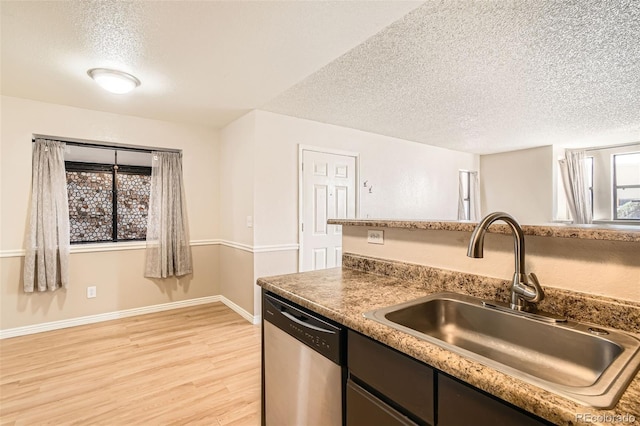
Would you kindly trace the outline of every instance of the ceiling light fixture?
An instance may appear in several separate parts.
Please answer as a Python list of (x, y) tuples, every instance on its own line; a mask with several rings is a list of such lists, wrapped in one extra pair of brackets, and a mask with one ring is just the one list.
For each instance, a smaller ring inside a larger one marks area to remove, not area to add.
[(87, 74), (103, 88), (111, 93), (120, 94), (124, 94), (131, 91), (142, 83), (133, 75), (120, 71), (102, 68), (95, 68), (87, 71)]

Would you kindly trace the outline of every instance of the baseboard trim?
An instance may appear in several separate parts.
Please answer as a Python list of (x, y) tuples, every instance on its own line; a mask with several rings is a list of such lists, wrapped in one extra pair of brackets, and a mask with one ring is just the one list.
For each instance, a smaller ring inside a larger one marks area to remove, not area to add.
[(22, 336), (66, 328), (141, 315), (175, 309), (205, 304), (217, 302), (221, 302), (237, 313), (252, 324), (260, 324), (260, 317), (252, 315), (247, 311), (225, 297), (220, 295), (211, 296), (142, 307), (69, 319), (0, 330), (0, 339)]
[(220, 296), (220, 301), (254, 325), (260, 324), (260, 316), (255, 316), (250, 313), (246, 310), (230, 300), (223, 296)]

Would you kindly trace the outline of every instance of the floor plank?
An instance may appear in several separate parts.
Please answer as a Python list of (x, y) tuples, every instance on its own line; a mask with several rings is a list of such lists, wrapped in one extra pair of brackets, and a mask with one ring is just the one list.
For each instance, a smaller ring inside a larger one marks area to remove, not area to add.
[(147, 425), (207, 425), (216, 426), (260, 424), (260, 327), (252, 325), (220, 302), (31, 335), (0, 340), (0, 425)]

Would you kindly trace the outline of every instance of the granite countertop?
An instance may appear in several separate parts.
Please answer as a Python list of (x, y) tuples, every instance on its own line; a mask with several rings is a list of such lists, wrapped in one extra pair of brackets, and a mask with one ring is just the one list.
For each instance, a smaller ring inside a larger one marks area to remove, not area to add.
[[(428, 342), (364, 318), (362, 314), (367, 311), (404, 302), (433, 293), (446, 290), (442, 288), (442, 276), (433, 273), (427, 274), (422, 273), (422, 280), (402, 279), (397, 276), (381, 275), (345, 267), (263, 278), (258, 279), (258, 285), (268, 290), (400, 351), (433, 367), (552, 422), (556, 424), (579, 424), (576, 414), (589, 414), (593, 420), (600, 416), (634, 416), (636, 422), (640, 422), (640, 372), (636, 375), (616, 406), (610, 410), (600, 410), (584, 406), (461, 356)], [(611, 418), (602, 417), (602, 424), (611, 423)], [(637, 311), (631, 315), (632, 321), (637, 322)], [(599, 424), (590, 420), (590, 424)]]
[[(604, 225), (593, 224), (589, 225), (568, 225), (560, 224), (530, 225), (520, 225), (525, 235), (548, 237), (602, 240), (636, 242), (640, 242), (640, 226), (614, 224)], [(452, 231), (472, 232), (476, 226), (476, 222), (452, 221), (430, 221), (370, 219), (329, 219), (328, 223), (337, 225), (379, 227), (405, 229), (437, 230)], [(489, 226), (489, 232), (505, 234), (511, 234), (511, 229), (506, 225), (497, 223)]]

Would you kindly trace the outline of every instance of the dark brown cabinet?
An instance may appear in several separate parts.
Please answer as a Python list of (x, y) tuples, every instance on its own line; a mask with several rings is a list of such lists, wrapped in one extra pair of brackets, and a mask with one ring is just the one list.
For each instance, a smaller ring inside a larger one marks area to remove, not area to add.
[(348, 379), (346, 389), (346, 424), (349, 426), (369, 426), (373, 425), (396, 426), (414, 426), (418, 424), (409, 419), (409, 418), (351, 380)]
[(438, 373), (437, 386), (438, 391), (437, 406), (437, 424), (444, 426), (463, 426), (472, 424), (479, 426), (509, 425), (530, 426), (548, 425), (549, 423), (521, 410), (466, 384), (457, 381), (441, 373)]
[(374, 340), (350, 330), (348, 334), (348, 361), (349, 379), (347, 383), (346, 414), (346, 426), (377, 425), (441, 425), (445, 426), (468, 425), (486, 425), (509, 424), (526, 426), (533, 425), (548, 425), (549, 423), (514, 406), (446, 375), (429, 366)]
[(353, 380), (382, 394), (390, 401), (399, 404), (406, 415), (415, 419), (418, 424), (434, 424), (434, 370), (427, 366), (413, 359), (369, 338), (349, 330), (348, 337), (348, 359), (347, 364), (349, 373)]

